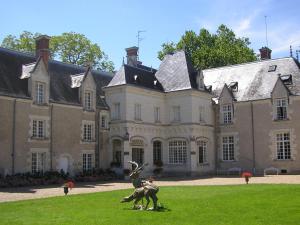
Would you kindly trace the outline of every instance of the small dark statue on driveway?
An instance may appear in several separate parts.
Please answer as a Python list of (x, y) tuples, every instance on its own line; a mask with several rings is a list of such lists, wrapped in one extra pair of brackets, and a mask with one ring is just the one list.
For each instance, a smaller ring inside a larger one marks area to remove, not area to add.
[[(121, 200), (122, 203), (126, 202), (130, 202), (134, 200), (134, 204), (133, 209), (147, 209), (150, 202), (150, 198), (152, 199), (153, 203), (153, 208), (149, 209), (150, 210), (156, 210), (157, 208), (157, 203), (158, 199), (156, 195), (159, 191), (159, 187), (153, 184), (153, 180), (152, 179), (146, 180), (141, 179), (139, 176), (143, 168), (148, 164), (144, 164), (140, 167), (139, 168), (138, 163), (130, 161), (129, 162), (129, 163), (135, 165), (135, 169), (131, 172), (130, 177), (132, 181), (132, 183), (135, 189), (133, 193), (129, 196), (125, 197)], [(138, 205), (138, 202), (144, 198), (145, 197), (146, 199), (146, 204), (145, 208), (143, 205)]]

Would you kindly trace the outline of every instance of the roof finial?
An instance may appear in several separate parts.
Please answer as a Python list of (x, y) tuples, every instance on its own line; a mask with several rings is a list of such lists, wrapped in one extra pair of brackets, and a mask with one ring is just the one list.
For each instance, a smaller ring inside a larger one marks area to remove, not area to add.
[(292, 46), (290, 44), (290, 57), (294, 57), (293, 56)]

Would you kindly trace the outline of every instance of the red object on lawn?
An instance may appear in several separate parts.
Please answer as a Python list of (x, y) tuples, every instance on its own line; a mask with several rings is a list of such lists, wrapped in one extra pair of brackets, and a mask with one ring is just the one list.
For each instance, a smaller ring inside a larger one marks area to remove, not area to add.
[(68, 186), (70, 189), (74, 188), (74, 183), (72, 181), (68, 181), (70, 182), (67, 182)]
[(243, 172), (242, 175), (242, 177), (252, 177), (252, 173), (250, 172)]

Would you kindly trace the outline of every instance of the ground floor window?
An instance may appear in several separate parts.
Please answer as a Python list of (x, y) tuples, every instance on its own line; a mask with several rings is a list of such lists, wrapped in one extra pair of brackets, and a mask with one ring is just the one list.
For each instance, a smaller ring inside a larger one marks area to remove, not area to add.
[(286, 160), (291, 159), (291, 155), (290, 138), (290, 134), (289, 132), (286, 132), (282, 133), (276, 134), (277, 148), (277, 159), (280, 160)]
[(162, 160), (162, 143), (159, 141), (154, 141), (153, 144), (153, 162), (154, 164), (158, 162), (161, 162)]
[(208, 162), (207, 161), (207, 142), (205, 141), (199, 141), (197, 142), (199, 153), (199, 162), (200, 164)]
[(136, 162), (140, 165), (142, 165), (144, 162), (144, 152), (143, 148), (132, 148), (132, 161)]
[(226, 161), (233, 161), (234, 159), (234, 136), (226, 136), (222, 138), (222, 144), (223, 156), (223, 160)]
[(90, 153), (84, 153), (83, 156), (83, 165), (82, 163), (83, 167), (83, 171), (88, 172), (86, 171), (91, 171), (92, 169), (92, 154)]
[(46, 153), (39, 153), (35, 152), (37, 153), (32, 153), (32, 172), (33, 174), (38, 173), (43, 173), (45, 170), (45, 163)]
[(186, 141), (177, 140), (175, 141), (170, 141), (169, 144), (169, 163), (172, 164), (182, 164), (186, 163), (187, 153), (187, 145)]

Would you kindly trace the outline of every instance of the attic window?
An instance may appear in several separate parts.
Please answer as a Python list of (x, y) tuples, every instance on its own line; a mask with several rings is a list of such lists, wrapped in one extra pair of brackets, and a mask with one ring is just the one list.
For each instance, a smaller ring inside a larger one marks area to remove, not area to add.
[(154, 80), (154, 84), (156, 87), (157, 83), (157, 80)]
[(134, 75), (134, 80), (137, 81), (138, 75)]
[(292, 79), (292, 75), (290, 74), (286, 75), (280, 75), (280, 78), (285, 85), (292, 85), (293, 83)]
[(227, 86), (229, 87), (231, 91), (236, 92), (238, 91), (238, 82), (232, 82)]
[(272, 72), (276, 71), (277, 65), (273, 65), (269, 66), (268, 72)]

